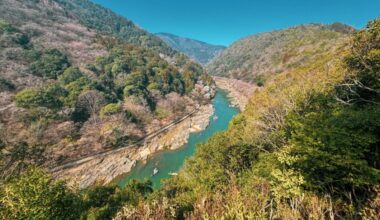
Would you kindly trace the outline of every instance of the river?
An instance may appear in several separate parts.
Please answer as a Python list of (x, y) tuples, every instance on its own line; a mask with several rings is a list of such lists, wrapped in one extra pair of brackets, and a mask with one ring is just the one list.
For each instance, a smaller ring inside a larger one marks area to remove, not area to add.
[[(141, 180), (150, 179), (153, 184), (153, 188), (158, 189), (161, 185), (161, 180), (172, 177), (168, 174), (171, 172), (178, 172), (183, 165), (186, 159), (194, 155), (197, 144), (205, 142), (216, 132), (226, 130), (229, 123), (232, 118), (239, 113), (238, 109), (230, 106), (226, 91), (218, 89), (215, 97), (212, 102), (215, 110), (213, 115), (210, 119), (210, 125), (203, 131), (197, 133), (193, 133), (190, 135), (188, 143), (184, 146), (176, 150), (167, 150), (159, 152), (151, 156), (146, 163), (138, 162), (134, 168), (130, 172), (119, 179), (118, 184), (119, 186), (124, 187), (130, 180), (135, 179)], [(158, 173), (153, 176), (153, 171), (156, 167), (158, 169)], [(214, 120), (214, 116), (218, 116), (216, 120)]]

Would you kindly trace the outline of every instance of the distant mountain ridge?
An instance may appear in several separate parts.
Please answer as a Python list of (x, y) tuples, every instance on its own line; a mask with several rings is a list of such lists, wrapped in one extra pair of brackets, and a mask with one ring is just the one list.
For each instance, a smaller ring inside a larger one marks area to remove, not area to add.
[(209, 44), (201, 41), (188, 38), (182, 37), (167, 33), (157, 33), (156, 35), (173, 48), (185, 54), (201, 64), (205, 65), (212, 59), (216, 56), (220, 54), (226, 47), (225, 46)]
[(120, 15), (89, 0), (52, 0), (59, 4), (64, 10), (67, 15), (79, 21), (83, 25), (91, 29), (93, 29), (103, 34), (114, 36), (124, 40), (128, 43), (149, 48), (170, 57), (174, 56), (176, 52), (157, 37), (135, 25), (132, 21)]
[(258, 84), (263, 84), (267, 78), (275, 74), (290, 70), (303, 65), (317, 58), (317, 57), (335, 50), (340, 44), (337, 42), (343, 42), (355, 29), (347, 25), (339, 23), (335, 23), (330, 25), (320, 24), (309, 24), (296, 26), (286, 29), (252, 35), (238, 40), (207, 64), (206, 68), (210, 74), (215, 75), (234, 78)]

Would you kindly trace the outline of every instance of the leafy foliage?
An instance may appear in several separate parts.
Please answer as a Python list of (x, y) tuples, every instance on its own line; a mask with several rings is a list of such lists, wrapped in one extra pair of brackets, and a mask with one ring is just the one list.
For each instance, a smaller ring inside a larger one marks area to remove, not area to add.
[(119, 99), (126, 97), (133, 97), (138, 104), (149, 106), (153, 110), (155, 106), (154, 93), (158, 91), (160, 95), (165, 95), (171, 92), (176, 92), (180, 94), (190, 93), (198, 81), (203, 78), (207, 79), (206, 83), (211, 83), (208, 77), (200, 66), (191, 62), (184, 64), (183, 70), (183, 74), (174, 66), (161, 59), (158, 55), (150, 50), (143, 49), (132, 46), (115, 46), (110, 52), (108, 56), (98, 58), (97, 63), (102, 83), (102, 90), (111, 96), (115, 96)]
[(25, 108), (31, 108), (44, 107), (54, 109), (58, 109), (62, 107), (63, 103), (55, 96), (54, 92), (51, 87), (45, 87), (47, 88), (35, 89), (26, 89), (20, 92), (16, 95), (15, 99), (17, 106)]
[(30, 71), (35, 75), (51, 79), (55, 79), (60, 75), (63, 73), (63, 72), (70, 64), (66, 55), (60, 52), (59, 50), (55, 49), (49, 49), (45, 51), (38, 51), (34, 53), (35, 55), (36, 56), (32, 57), (34, 59), (30, 66)]
[[(288, 145), (290, 146), (289, 157), (296, 158), (289, 165), (294, 169), (299, 171), (305, 179), (305, 187), (311, 189), (321, 192), (327, 192), (341, 196), (345, 194), (345, 192), (353, 190), (364, 190), (368, 187), (379, 183), (380, 173), (376, 165), (376, 161), (379, 157), (377, 148), (380, 141), (378, 133), (377, 134), (380, 123), (378, 119), (380, 109), (371, 107), (367, 109), (353, 109), (332, 104), (337, 101), (323, 97), (316, 97), (306, 109), (302, 109), (302, 114), (289, 114), (287, 123), (288, 125), (289, 138)], [(369, 156), (371, 153), (376, 155)]]
[(0, 92), (7, 91), (11, 91), (15, 90), (15, 85), (11, 82), (3, 78), (0, 78)]
[(30, 41), (29, 37), (26, 35), (9, 23), (5, 21), (0, 19), (0, 48), (5, 48), (13, 46), (20, 46), (23, 48), (28, 48)]
[(65, 85), (66, 85), (77, 80), (82, 77), (84, 77), (84, 74), (78, 69), (80, 68), (74, 67), (68, 67), (63, 73), (63, 74), (58, 77), (58, 80)]
[(69, 190), (62, 182), (54, 183), (52, 178), (35, 167), (30, 167), (25, 173), (2, 186), (0, 193), (2, 195), (0, 201), (1, 205), (0, 212), (0, 216), (5, 219), (78, 219), (81, 208), (79, 198)]
[(81, 190), (68, 188), (63, 182), (57, 182), (53, 181), (52, 177), (36, 167), (30, 167), (21, 175), (7, 182), (0, 187), (0, 193), (1, 197), (0, 202), (0, 217), (7, 219), (103, 219), (112, 219), (120, 208), (126, 204), (136, 205), (150, 193), (152, 192), (152, 188), (151, 182), (130, 182), (124, 190), (116, 186), (96, 186)]
[(121, 106), (119, 105), (121, 104), (115, 103), (111, 103), (107, 105), (102, 108), (100, 112), (101, 117), (112, 115), (118, 113), (120, 113), (122, 110)]

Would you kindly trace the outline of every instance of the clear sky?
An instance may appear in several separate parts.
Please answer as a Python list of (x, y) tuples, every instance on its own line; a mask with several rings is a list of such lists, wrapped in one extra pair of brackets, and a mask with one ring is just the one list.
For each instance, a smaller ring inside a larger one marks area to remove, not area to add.
[(358, 28), (363, 28), (368, 21), (380, 17), (380, 0), (92, 0), (126, 17), (142, 28), (152, 33), (165, 32), (181, 36), (188, 37), (215, 44), (228, 45), (242, 37), (256, 33), (270, 31), (276, 29), (280, 29), (304, 23), (327, 23), (340, 22), (348, 24)]

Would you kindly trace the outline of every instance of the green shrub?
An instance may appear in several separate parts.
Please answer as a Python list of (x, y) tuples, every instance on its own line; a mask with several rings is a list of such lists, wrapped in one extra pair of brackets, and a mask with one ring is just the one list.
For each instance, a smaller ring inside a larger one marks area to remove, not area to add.
[(258, 85), (256, 86), (260, 86), (260, 87), (264, 86), (264, 85), (266, 81), (266, 77), (263, 75), (257, 75), (256, 77), (255, 75), (254, 82)]
[(90, 90), (93, 86), (92, 81), (85, 76), (83, 76), (74, 81), (71, 82), (65, 86), (65, 87), (69, 94), (68, 95), (65, 99), (64, 102), (66, 106), (70, 106), (70, 107), (74, 106), (78, 97), (83, 91)]
[(15, 86), (13, 83), (5, 79), (1, 78), (0, 79), (0, 92), (7, 91), (11, 91), (15, 90), (16, 87)]
[(15, 100), (18, 107), (27, 108), (31, 108), (44, 107), (52, 109), (57, 109), (62, 107), (62, 102), (47, 91), (45, 91), (41, 89), (25, 89), (20, 92), (16, 94)]
[(27, 48), (28, 44), (29, 44), (30, 40), (28, 36), (24, 34), (17, 34), (14, 40), (15, 42), (25, 48)]
[(69, 190), (63, 182), (56, 182), (47, 174), (46, 174), (40, 169), (32, 167), (28, 169), (25, 173), (6, 183), (0, 189), (1, 196), (0, 201), (2, 205), (0, 208), (0, 216), (4, 217), (4, 219), (79, 219), (81, 208), (81, 203), (80, 198)]
[(117, 103), (112, 103), (110, 104), (109, 104), (103, 107), (100, 112), (100, 116), (103, 117), (113, 115), (121, 112), (122, 110), (121, 105)]
[(80, 68), (74, 67), (68, 67), (63, 73), (63, 74), (58, 77), (59, 81), (65, 85), (66, 85), (72, 82), (77, 80), (82, 77), (83, 77), (83, 73), (78, 69)]
[(65, 69), (70, 66), (70, 64), (66, 55), (62, 53), (57, 49), (49, 49), (40, 53), (33, 53), (34, 57), (32, 58), (36, 58), (38, 59), (31, 63), (30, 68), (31, 73), (38, 76), (47, 78), (51, 79), (55, 79), (64, 72)]
[(0, 33), (3, 32), (14, 32), (15, 30), (15, 29), (12, 25), (5, 21), (0, 19)]

